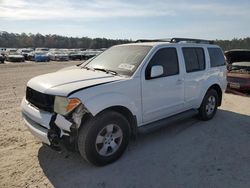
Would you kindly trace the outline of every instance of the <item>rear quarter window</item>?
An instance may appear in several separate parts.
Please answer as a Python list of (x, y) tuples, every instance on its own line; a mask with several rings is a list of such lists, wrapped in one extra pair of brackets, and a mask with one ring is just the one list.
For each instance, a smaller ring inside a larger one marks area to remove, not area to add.
[(211, 67), (213, 67), (224, 66), (225, 64), (225, 60), (222, 50), (219, 48), (208, 48), (208, 50), (210, 58), (210, 63)]

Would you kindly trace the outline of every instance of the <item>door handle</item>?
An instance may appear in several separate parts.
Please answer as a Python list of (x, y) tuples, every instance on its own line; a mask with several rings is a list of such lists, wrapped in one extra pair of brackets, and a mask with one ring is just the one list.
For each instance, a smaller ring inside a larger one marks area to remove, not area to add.
[(184, 79), (178, 79), (176, 83), (179, 85), (183, 83)]

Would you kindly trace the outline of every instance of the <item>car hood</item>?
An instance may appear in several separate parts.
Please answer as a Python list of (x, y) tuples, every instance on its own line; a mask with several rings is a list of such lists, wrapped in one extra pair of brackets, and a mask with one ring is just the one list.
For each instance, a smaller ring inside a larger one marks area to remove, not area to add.
[(68, 94), (76, 90), (87, 88), (97, 85), (108, 83), (120, 80), (125, 79), (124, 77), (116, 76), (102, 72), (83, 69), (79, 67), (75, 67), (74, 69), (68, 69), (56, 72), (43, 75), (32, 78), (27, 84), (27, 86), (33, 89), (43, 93), (54, 95), (64, 96), (68, 96)]
[(229, 64), (231, 64), (235, 62), (245, 62), (250, 61), (250, 50), (232, 50), (225, 52), (225, 55), (227, 60)]

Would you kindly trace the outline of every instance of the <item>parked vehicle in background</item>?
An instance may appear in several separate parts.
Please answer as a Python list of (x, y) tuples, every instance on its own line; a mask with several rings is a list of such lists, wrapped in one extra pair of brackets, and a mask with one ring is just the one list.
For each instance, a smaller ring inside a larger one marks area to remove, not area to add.
[(48, 52), (42, 51), (38, 52), (40, 51), (36, 51), (35, 53), (34, 51), (34, 61), (37, 62), (46, 62), (50, 61), (50, 56), (49, 58)]
[(6, 48), (0, 48), (0, 63), (4, 63), (5, 59), (5, 54)]
[(5, 59), (5, 56), (1, 54), (0, 55), (0, 63), (4, 63)]
[(27, 60), (32, 61), (34, 61), (35, 55), (35, 51), (33, 51), (27, 54)]
[(6, 48), (5, 53), (5, 55), (9, 55), (8, 54), (13, 52), (17, 52), (17, 49), (15, 48)]
[(6, 55), (6, 61), (13, 62), (24, 62), (25, 60), (24, 56), (17, 52), (8, 52)]
[(226, 68), (224, 56), (221, 48), (209, 41), (194, 39), (186, 39), (174, 38), (170, 40), (140, 40), (136, 43), (114, 46), (105, 51), (98, 56), (82, 64), (51, 73), (35, 77), (27, 83), (26, 95), (22, 101), (22, 112), (24, 120), (31, 133), (45, 143), (56, 149), (60, 149), (59, 143), (67, 142), (76, 149), (80, 151), (81, 156), (88, 161), (96, 165), (105, 165), (118, 159), (125, 150), (131, 137), (142, 131), (148, 131), (167, 124), (173, 120), (198, 114), (200, 120), (211, 120), (217, 112), (217, 107), (221, 105), (222, 95), (226, 87)]
[(227, 66), (228, 70), (227, 77), (228, 84), (228, 88), (231, 89), (247, 92), (249, 92), (250, 90), (250, 50), (240, 49), (236, 49), (234, 50), (226, 51), (225, 54), (227, 61), (228, 65)]
[(68, 53), (70, 61), (71, 60), (82, 60), (83, 58), (82, 53), (79, 51), (69, 51)]
[(3, 55), (5, 54), (6, 48), (0, 48), (0, 54)]
[(35, 51), (42, 51), (49, 52), (49, 48), (36, 48)]
[(68, 61), (69, 59), (69, 55), (64, 51), (51, 51), (48, 53), (50, 60), (55, 61)]
[(24, 56), (25, 60), (29, 60), (28, 57), (29, 53), (33, 52), (34, 50), (30, 48), (24, 48), (22, 49), (18, 49), (17, 52)]
[(86, 60), (98, 55), (104, 51), (98, 50), (85, 50), (87, 51), (82, 51), (82, 58)]

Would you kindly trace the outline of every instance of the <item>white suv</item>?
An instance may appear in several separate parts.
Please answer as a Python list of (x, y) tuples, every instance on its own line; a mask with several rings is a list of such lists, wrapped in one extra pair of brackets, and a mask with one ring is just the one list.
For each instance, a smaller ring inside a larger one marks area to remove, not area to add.
[(140, 131), (146, 131), (166, 124), (170, 121), (198, 113), (201, 120), (209, 120), (215, 115), (217, 107), (221, 105), (222, 95), (226, 87), (226, 71), (224, 55), (220, 48), (209, 41), (194, 39), (175, 38), (170, 40), (140, 40), (135, 43), (114, 46), (92, 59), (80, 65), (64, 69), (54, 73), (45, 74), (31, 79), (27, 84), (26, 96), (22, 101), (22, 112), (24, 120), (31, 133), (45, 143), (56, 149), (60, 148), (62, 141), (79, 150), (83, 158), (96, 165), (103, 165), (113, 162), (121, 156), (128, 144), (130, 138)]

